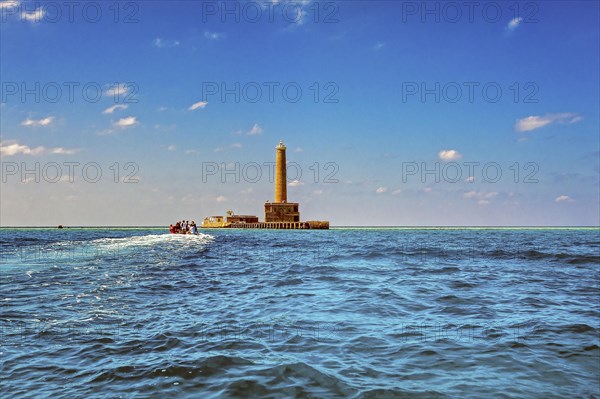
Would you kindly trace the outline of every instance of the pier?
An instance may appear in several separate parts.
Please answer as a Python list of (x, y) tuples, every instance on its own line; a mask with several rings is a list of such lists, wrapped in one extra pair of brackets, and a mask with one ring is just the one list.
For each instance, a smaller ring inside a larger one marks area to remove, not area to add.
[(307, 221), (305, 222), (268, 222), (246, 223), (242, 222), (232, 223), (228, 226), (231, 228), (250, 229), (329, 229), (329, 221)]

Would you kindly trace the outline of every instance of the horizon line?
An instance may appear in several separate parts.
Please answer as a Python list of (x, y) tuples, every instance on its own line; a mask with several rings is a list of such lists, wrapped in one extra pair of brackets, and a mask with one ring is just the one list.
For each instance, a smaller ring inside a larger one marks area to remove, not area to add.
[[(383, 229), (387, 228), (404, 229), (497, 229), (574, 229), (578, 228), (593, 229), (600, 229), (600, 225), (332, 225), (331, 228), (336, 228), (340, 229), (347, 228), (365, 228)], [(62, 229), (90, 229), (94, 228), (101, 229), (168, 229), (168, 225), (74, 225), (70, 226), (62, 225)], [(0, 225), (0, 229), (30, 229), (34, 228), (47, 229), (61, 229), (56, 225), (44, 225), (4, 226)], [(209, 228), (201, 228), (198, 230), (216, 230)], [(232, 230), (236, 230), (234, 227)]]

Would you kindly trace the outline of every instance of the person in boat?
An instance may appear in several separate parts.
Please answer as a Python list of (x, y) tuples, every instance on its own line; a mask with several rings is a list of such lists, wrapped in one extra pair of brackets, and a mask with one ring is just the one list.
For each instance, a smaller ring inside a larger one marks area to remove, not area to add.
[(194, 235), (198, 234), (197, 225), (196, 227), (195, 221), (192, 221), (190, 230), (190, 234), (194, 234)]
[(175, 234), (175, 226), (172, 224), (171, 224), (169, 229), (171, 234)]
[(174, 227), (174, 233), (176, 234), (180, 233), (181, 229), (180, 221), (179, 223), (178, 221)]

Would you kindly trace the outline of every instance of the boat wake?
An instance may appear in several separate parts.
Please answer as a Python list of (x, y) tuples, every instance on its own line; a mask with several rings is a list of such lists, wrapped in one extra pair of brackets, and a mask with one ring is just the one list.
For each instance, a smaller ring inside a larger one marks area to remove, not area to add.
[(187, 246), (195, 246), (199, 244), (207, 244), (213, 241), (214, 237), (210, 235), (201, 233), (197, 235), (172, 234), (166, 233), (168, 234), (156, 234), (140, 236), (136, 236), (113, 238), (103, 238), (95, 239), (89, 242), (89, 245), (125, 248), (138, 247), (155, 247), (156, 245), (167, 244), (175, 244)]
[(197, 254), (205, 249), (214, 240), (213, 236), (207, 234), (189, 235), (166, 233), (119, 237), (105, 237), (73, 240), (69, 239), (65, 240), (45, 242), (25, 242), (21, 240), (18, 246), (9, 251), (0, 251), (0, 264), (4, 270), (21, 269), (26, 265), (35, 266), (49, 266), (79, 264), (79, 262), (96, 261), (100, 259), (118, 259), (124, 256), (143, 259), (151, 258), (168, 260), (183, 256), (187, 256), (191, 253)]

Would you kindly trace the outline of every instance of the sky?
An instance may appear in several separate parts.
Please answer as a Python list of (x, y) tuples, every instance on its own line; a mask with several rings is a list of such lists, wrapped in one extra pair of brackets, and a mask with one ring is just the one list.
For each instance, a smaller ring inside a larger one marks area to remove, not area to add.
[(299, 202), (302, 220), (329, 220), (333, 226), (600, 226), (600, 17), (598, 1), (479, 2), (347, 1), (38, 1), (0, 0), (0, 140), (2, 168), (0, 226), (54, 226), (167, 225), (181, 219), (200, 221), (207, 216), (233, 212), (264, 217), (263, 204), (274, 197), (273, 168), (276, 144), (283, 139), (288, 149), (288, 201)]

